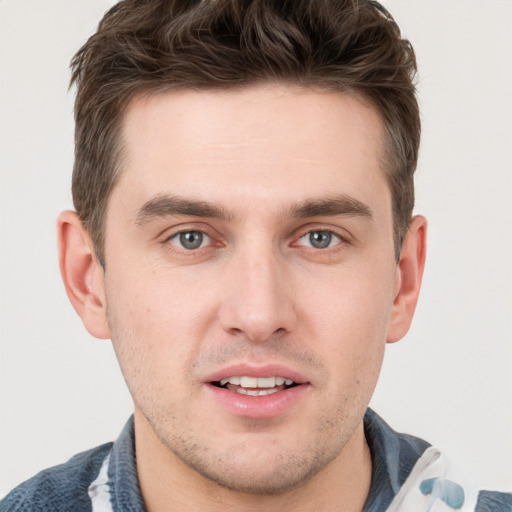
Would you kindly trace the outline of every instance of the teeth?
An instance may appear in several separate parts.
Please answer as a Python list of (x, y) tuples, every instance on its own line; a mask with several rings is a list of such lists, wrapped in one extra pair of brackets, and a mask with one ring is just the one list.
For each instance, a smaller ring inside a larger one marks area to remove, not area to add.
[(272, 394), (278, 392), (278, 389), (272, 388), (274, 389), (263, 389), (259, 390), (253, 389), (246, 389), (242, 387), (238, 387), (235, 391), (240, 394), (252, 396), (263, 396)]
[(248, 377), (243, 376), (240, 380), (240, 386), (246, 388), (254, 388), (258, 387), (258, 378)]
[(276, 386), (276, 378), (274, 377), (269, 377), (267, 378), (258, 378), (257, 381), (257, 387), (262, 388), (272, 388)]
[[(270, 389), (284, 384), (291, 385), (295, 382), (290, 379), (286, 379), (282, 377), (258, 377), (260, 378), (244, 376), (232, 376), (234, 377), (225, 378), (220, 381), (221, 386), (224, 386), (229, 383), (233, 385), (240, 386), (242, 388), (259, 388)], [(265, 391), (264, 394), (268, 394)]]
[(220, 383), (223, 386), (228, 383), (235, 385), (240, 385), (241, 377), (229, 377), (231, 378), (226, 378), (221, 380)]

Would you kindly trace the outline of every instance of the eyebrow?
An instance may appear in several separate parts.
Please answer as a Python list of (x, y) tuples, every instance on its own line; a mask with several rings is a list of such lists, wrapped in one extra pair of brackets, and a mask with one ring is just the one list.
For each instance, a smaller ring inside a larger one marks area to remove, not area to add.
[[(142, 226), (154, 219), (180, 215), (230, 220), (235, 216), (222, 207), (205, 201), (165, 195), (153, 198), (146, 202), (138, 211), (136, 217), (136, 224)], [(352, 197), (345, 195), (336, 195), (327, 198), (319, 199), (309, 199), (296, 204), (285, 210), (285, 216), (300, 218), (323, 216), (357, 216), (372, 219), (373, 215), (372, 210), (362, 202)]]
[(320, 216), (336, 216), (340, 215), (345, 216), (365, 217), (371, 220), (374, 216), (372, 210), (367, 205), (355, 198), (343, 194), (341, 195), (336, 195), (323, 199), (318, 199), (306, 200), (292, 207), (290, 211), (291, 216), (297, 218), (302, 218)]
[(194, 200), (185, 198), (165, 195), (157, 197), (149, 200), (138, 210), (135, 223), (142, 226), (154, 218), (164, 218), (170, 216), (182, 215), (209, 218), (216, 218), (228, 220), (232, 217), (225, 209), (217, 205), (214, 205), (205, 201)]

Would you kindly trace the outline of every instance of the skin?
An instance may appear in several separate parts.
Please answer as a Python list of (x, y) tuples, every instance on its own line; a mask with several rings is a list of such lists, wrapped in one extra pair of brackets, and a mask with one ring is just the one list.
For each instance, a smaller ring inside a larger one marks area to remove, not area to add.
[[(409, 329), (418, 295), (424, 263), (426, 221), (415, 216), (397, 265), (394, 254), (390, 193), (382, 167), (383, 127), (377, 111), (352, 96), (268, 84), (240, 91), (208, 92), (181, 91), (134, 99), (126, 111), (123, 133), (125, 145), (122, 174), (111, 195), (106, 216), (105, 274), (95, 257), (91, 241), (73, 212), (65, 212), (59, 217), (60, 264), (68, 295), (88, 330), (97, 337), (111, 338), (134, 402), (138, 475), (148, 510), (362, 510), (370, 486), (371, 461), (361, 421), (377, 381), (386, 342), (398, 341)], [(299, 397), (273, 417), (254, 417), (234, 413), (215, 399), (208, 378), (237, 363), (257, 371), (267, 365), (278, 365), (297, 373), (304, 380)], [(182, 246), (182, 232), (201, 234), (201, 247), (191, 250)], [(331, 239), (325, 248), (312, 246), (311, 233)], [(176, 203), (194, 202), (193, 209), (176, 213)], [(198, 204), (209, 203), (209, 211), (198, 209)]]

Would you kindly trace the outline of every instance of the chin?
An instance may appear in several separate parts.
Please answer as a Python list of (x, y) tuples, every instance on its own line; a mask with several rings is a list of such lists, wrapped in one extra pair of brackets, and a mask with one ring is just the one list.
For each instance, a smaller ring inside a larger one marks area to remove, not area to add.
[(271, 463), (248, 457), (250, 460), (237, 461), (235, 457), (229, 456), (216, 462), (205, 460), (183, 460), (189, 467), (204, 478), (220, 487), (239, 493), (259, 495), (280, 495), (299, 487), (327, 466), (330, 460), (323, 460), (317, 455), (301, 458), (291, 453), (273, 453)]
[(216, 485), (234, 492), (258, 495), (280, 495), (299, 487), (327, 467), (341, 452), (346, 442), (341, 436), (337, 438), (331, 437), (329, 441), (314, 436), (307, 442), (303, 438), (296, 441), (302, 442), (302, 447), (284, 445), (292, 440), (269, 436), (262, 433), (250, 436), (237, 440), (232, 439), (226, 446), (221, 441), (217, 444), (196, 438), (169, 436), (161, 436), (160, 439), (167, 449), (198, 476)]

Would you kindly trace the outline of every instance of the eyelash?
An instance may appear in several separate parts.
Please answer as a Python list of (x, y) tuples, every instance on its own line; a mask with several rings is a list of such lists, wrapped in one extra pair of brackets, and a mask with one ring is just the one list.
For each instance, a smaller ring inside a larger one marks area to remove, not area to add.
[[(214, 236), (208, 233), (206, 230), (198, 228), (194, 229), (182, 229), (166, 237), (163, 242), (168, 251), (189, 257), (194, 257), (215, 246), (220, 248), (225, 245), (221, 242), (216, 240)], [(333, 253), (343, 249), (349, 242), (346, 237), (331, 229), (321, 228), (309, 228), (301, 231), (299, 237), (295, 236), (293, 242), (289, 245), (292, 247), (303, 247), (305, 250), (319, 254), (324, 253)], [(204, 238), (201, 242), (201, 245), (196, 248), (188, 249), (172, 242), (183, 234), (197, 233), (207, 238), (206, 245)], [(301, 244), (300, 241), (315, 233), (328, 234), (331, 238), (327, 247), (323, 248), (314, 247), (310, 245)], [(332, 238), (336, 243), (331, 246)]]
[[(311, 245), (303, 245), (304, 247), (308, 247), (315, 250), (324, 251), (334, 248), (341, 244), (345, 241), (340, 235), (335, 232), (331, 230), (325, 229), (314, 229), (308, 231), (301, 236), (300, 236), (296, 244), (303, 246), (300, 244), (298, 244), (299, 241), (308, 237), (311, 243), (311, 236), (316, 233), (317, 234), (321, 234), (328, 235), (328, 245), (325, 247), (315, 247)], [(334, 245), (330, 245), (333, 240), (333, 238), (336, 243)]]
[[(201, 251), (201, 253), (211, 247), (212, 243), (220, 248), (224, 244), (215, 241), (214, 237), (210, 235), (203, 229), (183, 229), (177, 232), (172, 233), (172, 234), (164, 239), (164, 244), (169, 251), (176, 252), (192, 257), (196, 255)], [(182, 235), (194, 233), (200, 234), (203, 238), (199, 247), (190, 249), (184, 247), (177, 244), (173, 243), (173, 239), (179, 239)], [(204, 238), (206, 238), (206, 246)]]

